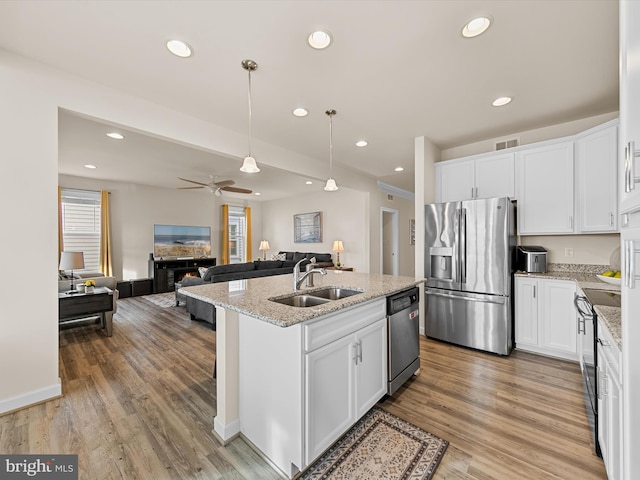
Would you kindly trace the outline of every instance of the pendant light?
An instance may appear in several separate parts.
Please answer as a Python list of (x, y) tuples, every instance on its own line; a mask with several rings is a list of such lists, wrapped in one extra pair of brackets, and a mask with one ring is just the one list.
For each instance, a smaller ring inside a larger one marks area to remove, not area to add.
[(328, 179), (324, 188), (325, 191), (337, 191), (338, 187), (335, 181), (332, 177), (332, 118), (336, 113), (336, 109), (332, 109), (325, 112), (329, 117), (330, 121), (329, 135), (330, 157), (330, 175)]
[(251, 76), (251, 72), (257, 69), (258, 67), (257, 63), (252, 60), (246, 59), (242, 61), (242, 68), (248, 71), (248, 94), (249, 116), (248, 139), (248, 143), (249, 151), (248, 156), (245, 157), (240, 171), (247, 173), (255, 173), (260, 172), (255, 160), (252, 156), (251, 151), (251, 131), (252, 117)]

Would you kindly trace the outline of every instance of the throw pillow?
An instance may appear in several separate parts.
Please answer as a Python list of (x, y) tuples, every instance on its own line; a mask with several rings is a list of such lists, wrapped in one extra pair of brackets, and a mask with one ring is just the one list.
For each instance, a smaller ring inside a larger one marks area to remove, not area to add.
[(198, 267), (198, 270), (200, 277), (204, 277), (209, 267)]
[(273, 254), (271, 260), (276, 261), (285, 261), (286, 259), (286, 253), (280, 253), (278, 254)]

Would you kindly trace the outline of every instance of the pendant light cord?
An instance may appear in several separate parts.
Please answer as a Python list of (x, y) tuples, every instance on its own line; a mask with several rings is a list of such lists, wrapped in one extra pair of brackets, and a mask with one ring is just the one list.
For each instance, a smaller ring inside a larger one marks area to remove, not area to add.
[(330, 178), (332, 178), (332, 148), (333, 150), (332, 141), (332, 122), (333, 114), (331, 114), (329, 115), (330, 119)]
[(252, 116), (252, 107), (251, 84), (251, 69), (248, 69), (248, 94), (249, 116), (248, 139), (249, 158), (251, 155), (251, 138)]

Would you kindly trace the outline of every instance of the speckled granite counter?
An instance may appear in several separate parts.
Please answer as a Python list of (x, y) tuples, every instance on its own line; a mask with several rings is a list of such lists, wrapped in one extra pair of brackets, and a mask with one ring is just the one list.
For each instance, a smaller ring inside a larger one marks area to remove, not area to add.
[[(530, 274), (523, 272), (516, 272), (515, 276), (574, 281), (581, 290), (586, 288), (613, 291), (621, 291), (621, 286), (607, 283), (599, 279), (596, 275), (608, 270), (608, 265), (586, 265), (564, 264), (550, 264), (548, 273), (534, 273)], [(603, 320), (607, 326), (614, 340), (620, 348), (622, 348), (621, 327), (621, 308), (598, 305), (594, 307), (599, 319)]]
[(411, 277), (361, 273), (332, 270), (327, 270), (327, 275), (314, 275), (315, 286), (311, 288), (303, 288), (297, 293), (301, 294), (332, 286), (359, 290), (363, 293), (312, 307), (293, 307), (270, 301), (269, 298), (280, 298), (293, 294), (292, 275), (283, 275), (194, 286), (180, 289), (181, 293), (218, 306), (254, 317), (269, 323), (284, 327), (290, 326), (362, 303), (396, 293), (422, 283)]

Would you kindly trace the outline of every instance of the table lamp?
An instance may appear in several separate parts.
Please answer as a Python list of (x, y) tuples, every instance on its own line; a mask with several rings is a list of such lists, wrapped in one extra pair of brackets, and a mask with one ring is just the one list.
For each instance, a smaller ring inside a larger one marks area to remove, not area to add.
[(73, 269), (84, 269), (84, 259), (83, 252), (70, 252), (62, 251), (60, 259), (59, 270), (71, 270), (70, 290), (67, 293), (71, 294), (79, 292), (74, 288), (73, 280), (74, 282), (73, 273)]
[(265, 240), (262, 240), (260, 243), (259, 250), (263, 251), (263, 260), (266, 260), (266, 251), (270, 249), (269, 242)]
[(336, 266), (340, 267), (341, 266), (340, 259), (340, 252), (344, 252), (344, 249), (343, 242), (339, 240), (337, 240), (333, 242), (333, 246), (332, 251), (337, 252), (337, 262)]

